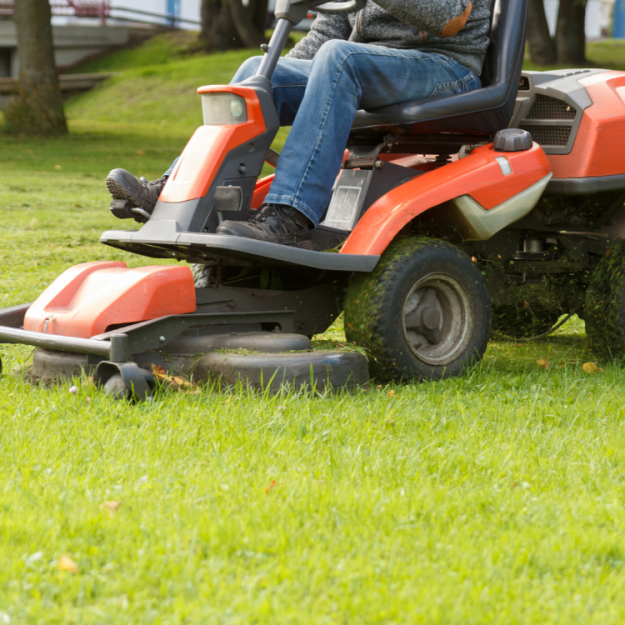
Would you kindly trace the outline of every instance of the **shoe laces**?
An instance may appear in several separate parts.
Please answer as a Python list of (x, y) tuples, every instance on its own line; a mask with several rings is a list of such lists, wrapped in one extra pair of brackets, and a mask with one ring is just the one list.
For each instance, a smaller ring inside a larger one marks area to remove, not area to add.
[(278, 219), (282, 223), (281, 215), (279, 213), (276, 209), (275, 205), (271, 204), (262, 206), (258, 211), (256, 211), (252, 218), (255, 221), (263, 222), (263, 223), (267, 221), (267, 217), (273, 217)]

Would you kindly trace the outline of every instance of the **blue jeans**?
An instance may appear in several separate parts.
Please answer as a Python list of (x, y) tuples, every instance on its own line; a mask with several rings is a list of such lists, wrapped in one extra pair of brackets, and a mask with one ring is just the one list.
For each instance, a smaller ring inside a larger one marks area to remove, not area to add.
[[(439, 54), (430, 54), (417, 50), (403, 50), (331, 39), (323, 45), (312, 61), (281, 57), (272, 78), (272, 94), (282, 125), (292, 127), (281, 154), (273, 182), (265, 202), (292, 206), (302, 213), (315, 225), (319, 223), (329, 203), (334, 182), (340, 167), (355, 113), (361, 108), (370, 109), (409, 100), (457, 94), (474, 90), (482, 86), (477, 76), (454, 60)], [(244, 62), (231, 82), (236, 83), (256, 74), (262, 57), (254, 57)]]

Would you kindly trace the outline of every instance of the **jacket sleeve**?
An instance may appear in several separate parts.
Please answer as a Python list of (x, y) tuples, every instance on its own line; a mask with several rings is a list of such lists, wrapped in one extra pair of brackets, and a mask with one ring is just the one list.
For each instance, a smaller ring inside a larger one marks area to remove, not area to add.
[(437, 37), (452, 37), (462, 30), (467, 22), (472, 10), (472, 4), (470, 0), (374, 0), (377, 4), (400, 21), (415, 27)]
[(347, 40), (350, 35), (352, 30), (347, 16), (341, 15), (332, 15), (318, 14), (311, 27), (309, 33), (285, 56), (289, 57), (309, 60), (313, 58), (323, 44), (327, 41), (334, 39)]

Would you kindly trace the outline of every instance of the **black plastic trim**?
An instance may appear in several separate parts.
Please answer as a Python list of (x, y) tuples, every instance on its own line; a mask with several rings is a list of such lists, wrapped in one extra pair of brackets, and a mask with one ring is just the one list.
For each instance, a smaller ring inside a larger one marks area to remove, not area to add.
[(18, 329), (22, 327), (26, 313), (32, 304), (28, 303), (0, 310), (0, 326), (3, 326)]
[(605, 191), (625, 189), (625, 174), (611, 176), (563, 179), (551, 179), (546, 188), (546, 193), (552, 195), (585, 195)]
[[(303, 266), (321, 270), (347, 272), (362, 272), (367, 273), (373, 271), (380, 257), (376, 255), (353, 255), (323, 252), (319, 252), (227, 235), (186, 233), (175, 235), (166, 247), (173, 252), (190, 247), (201, 248), (216, 259), (240, 260), (245, 262), (265, 264), (268, 259), (278, 264)], [(153, 241), (143, 241), (140, 232), (126, 231), (109, 231), (102, 234), (100, 241), (111, 246), (124, 248), (124, 243), (134, 246), (144, 244), (154, 245)]]
[(484, 86), (478, 90), (453, 96), (416, 100), (357, 113), (352, 130), (361, 131), (381, 125), (400, 128), (405, 132), (462, 132), (492, 134), (507, 127), (513, 114), (524, 55), (528, 0), (496, 0), (493, 7), (491, 42), (486, 58), (482, 75)]

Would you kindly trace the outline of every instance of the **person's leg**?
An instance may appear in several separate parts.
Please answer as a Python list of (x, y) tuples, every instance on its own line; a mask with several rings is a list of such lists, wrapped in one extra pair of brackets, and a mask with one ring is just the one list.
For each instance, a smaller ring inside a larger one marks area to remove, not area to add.
[[(279, 62), (272, 78), (272, 95), (279, 114), (281, 125), (287, 126), (292, 124), (305, 93), (306, 84), (313, 62), (308, 60), (282, 58)], [(129, 172), (123, 169), (115, 169), (110, 172), (106, 180), (107, 187), (113, 199), (127, 201), (132, 207), (138, 207), (147, 213), (151, 214), (163, 188), (178, 162), (178, 156), (160, 179), (148, 183), (138, 179)], [(243, 63), (230, 83), (238, 83), (256, 74), (262, 57), (252, 57)]]
[(411, 50), (401, 50), (334, 40), (324, 44), (314, 58), (304, 96), (279, 161), (275, 179), (266, 198), (267, 203), (294, 207), (316, 225), (327, 207), (355, 115), (359, 108), (369, 109), (413, 99), (421, 99), (470, 91), (480, 87), (479, 79), (470, 71), (448, 57)]

